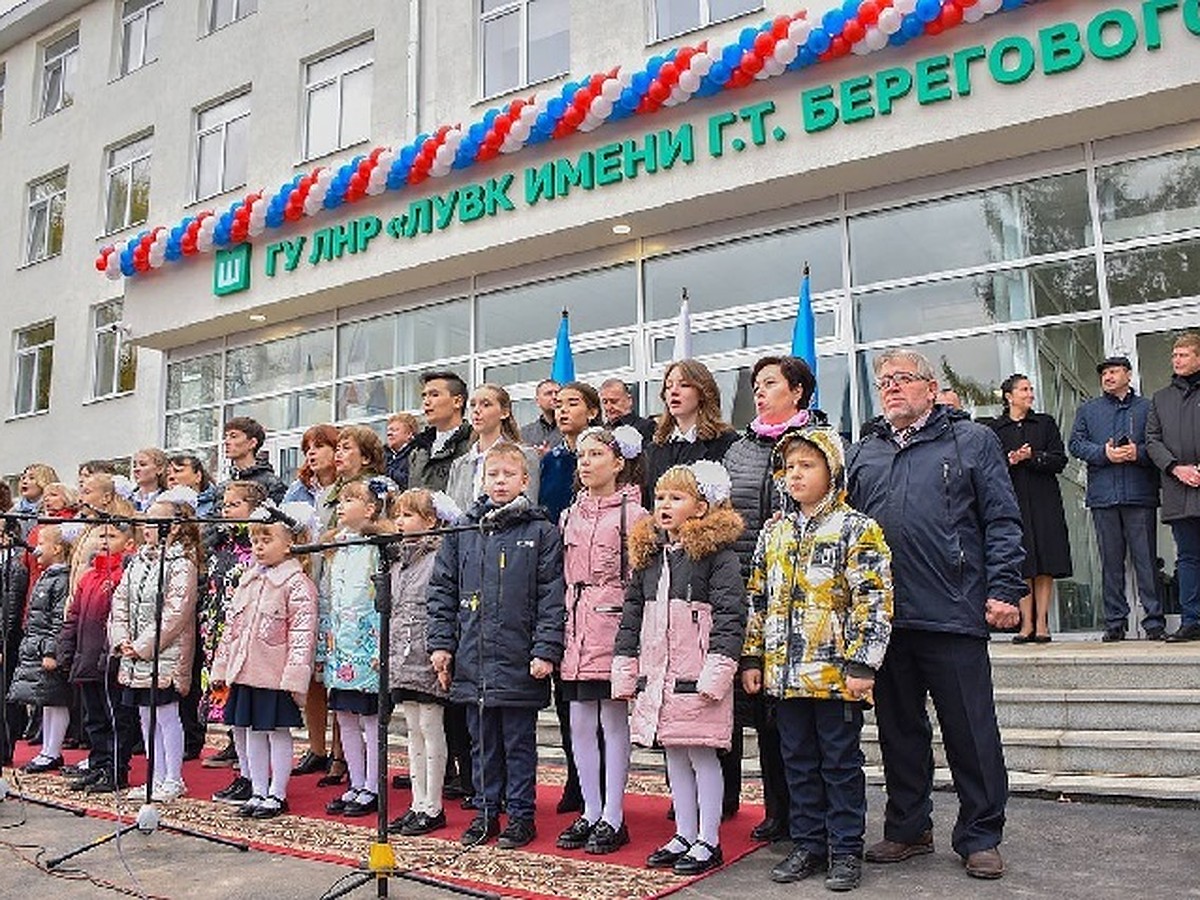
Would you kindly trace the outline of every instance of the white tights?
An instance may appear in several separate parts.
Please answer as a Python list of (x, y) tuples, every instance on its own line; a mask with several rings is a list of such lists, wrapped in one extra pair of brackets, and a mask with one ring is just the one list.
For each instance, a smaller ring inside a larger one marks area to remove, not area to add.
[(293, 741), (290, 729), (281, 727), (270, 731), (256, 731), (243, 727), (235, 727), (235, 743), (240, 730), (245, 744), (249, 775), (254, 795), (263, 797), (272, 796), (280, 800), (286, 799), (293, 759)]
[(42, 710), (42, 747), (39, 755), (49, 759), (60, 757), (64, 740), (69, 726), (70, 712), (69, 707), (45, 706)]
[[(578, 772), (584, 803), (583, 818), (593, 824), (601, 818), (617, 830), (623, 822), (623, 801), (626, 788), (631, 752), (628, 707), (624, 701), (610, 700), (574, 701), (569, 704), (573, 755)], [(602, 793), (600, 780), (601, 764), (598, 732), (603, 732), (605, 782)]]
[[(716, 748), (668, 746), (665, 750), (667, 768), (675, 814), (676, 833), (693, 845), (697, 838), (714, 847), (718, 846), (723, 793), (723, 779)], [(710, 854), (706, 851), (695, 851), (690, 854), (704, 860)]]
[(341, 732), (342, 744), (350, 782), (350, 789), (354, 791), (366, 790), (371, 793), (376, 793), (378, 780), (378, 760), (373, 743), (377, 735), (378, 723), (378, 715), (368, 716), (339, 710), (336, 714)]
[(445, 778), (445, 765), (447, 757), (447, 746), (443, 722), (444, 707), (436, 703), (422, 703), (407, 701), (402, 706), (407, 725), (409, 745), (409, 762), (413, 797), (412, 810), (435, 817), (442, 809), (441, 797)]
[(168, 779), (178, 781), (182, 780), (182, 769), (184, 749), (184, 737), (178, 701), (158, 706), (156, 711), (155, 734), (149, 734), (151, 706), (139, 706), (139, 712), (145, 749), (148, 756), (153, 752), (153, 769), (156, 783)]

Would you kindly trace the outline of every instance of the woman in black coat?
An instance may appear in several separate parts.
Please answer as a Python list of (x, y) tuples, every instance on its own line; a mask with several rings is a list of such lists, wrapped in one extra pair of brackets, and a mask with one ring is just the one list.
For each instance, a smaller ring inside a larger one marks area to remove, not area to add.
[(1057, 476), (1066, 467), (1067, 455), (1059, 429), (1051, 415), (1033, 412), (1034, 392), (1029, 377), (1014, 373), (1001, 384), (1005, 412), (990, 424), (999, 437), (1008, 460), (1010, 474), (1022, 516), (1025, 556), (1023, 572), (1031, 590), (1020, 602), (1022, 623), (1013, 643), (1050, 643), (1048, 615), (1055, 579), (1072, 575), (1071, 554), (1062, 498)]

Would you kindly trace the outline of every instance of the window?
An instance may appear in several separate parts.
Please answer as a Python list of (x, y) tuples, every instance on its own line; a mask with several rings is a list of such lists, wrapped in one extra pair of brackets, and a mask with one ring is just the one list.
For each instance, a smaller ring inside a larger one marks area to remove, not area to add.
[(107, 152), (106, 198), (106, 212), (105, 227), (106, 233), (114, 232), (145, 221), (148, 217), (151, 153), (151, 136), (145, 136), (111, 149)]
[(41, 117), (48, 116), (70, 105), (73, 100), (73, 89), (78, 67), (78, 32), (73, 32), (45, 47), (42, 80)]
[(208, 22), (208, 31), (211, 33), (257, 11), (258, 0), (211, 0)]
[(67, 173), (64, 171), (29, 185), (29, 191), (27, 225), (28, 229), (25, 263), (33, 263), (61, 253), (63, 237), (63, 226), (66, 198)]
[(370, 138), (373, 55), (373, 40), (368, 40), (345, 50), (308, 63), (305, 68), (305, 116), (304, 157), (308, 159), (322, 156)]
[(126, 341), (122, 323), (123, 301), (118, 299), (93, 307), (93, 350), (94, 360), (92, 397), (99, 398), (133, 391), (135, 386), (136, 369), (136, 349)]
[(14, 407), (14, 415), (23, 415), (47, 411), (49, 407), (55, 324), (51, 321), (15, 332), (16, 364)]
[(764, 9), (764, 3), (760, 0), (654, 0), (654, 19), (656, 39), (663, 39), (747, 13)]
[(157, 59), (163, 19), (163, 0), (125, 0), (123, 7), (122, 22), (121, 74), (125, 75)]
[(481, 0), (481, 33), (483, 85), (483, 96), (492, 96), (567, 73), (569, 65), (569, 0)]
[(195, 200), (202, 199), (216, 195), (245, 184), (247, 168), (250, 103), (248, 92), (197, 112), (196, 167)]

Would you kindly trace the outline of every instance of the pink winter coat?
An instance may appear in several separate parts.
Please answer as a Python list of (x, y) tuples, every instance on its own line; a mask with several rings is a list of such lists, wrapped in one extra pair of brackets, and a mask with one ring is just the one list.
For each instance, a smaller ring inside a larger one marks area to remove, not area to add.
[(564, 655), (560, 668), (561, 679), (568, 681), (607, 681), (611, 676), (613, 651), (623, 608), (625, 589), (631, 570), (624, 547), (630, 529), (649, 514), (640, 506), (641, 492), (636, 485), (625, 485), (609, 496), (596, 498), (585, 492), (562, 514), (567, 614)]
[(211, 670), (211, 680), (219, 682), (296, 693), (306, 693), (311, 679), (316, 638), (317, 590), (296, 559), (288, 559), (275, 567), (253, 566), (244, 573), (233, 595)]
[[(631, 740), (638, 745), (651, 746), (656, 740), (664, 746), (697, 746), (730, 749), (733, 723), (733, 680), (738, 668), (747, 613), (739, 560), (731, 546), (743, 529), (741, 517), (729, 507), (720, 507), (683, 527), (679, 548), (666, 547), (650, 518), (634, 527), (630, 541), (630, 555), (637, 569), (628, 588), (612, 666), (612, 695), (617, 698), (632, 696)], [(666, 566), (666, 581), (659, 583)]]

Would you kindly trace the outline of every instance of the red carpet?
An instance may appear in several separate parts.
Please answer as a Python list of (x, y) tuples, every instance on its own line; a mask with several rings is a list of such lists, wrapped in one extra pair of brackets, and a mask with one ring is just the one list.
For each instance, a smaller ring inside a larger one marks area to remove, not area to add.
[[(458, 801), (446, 801), (448, 827), (425, 838), (391, 837), (399, 866), (509, 896), (535, 898), (602, 898), (663, 896), (697, 880), (644, 868), (645, 857), (674, 834), (673, 824), (666, 816), (670, 802), (660, 773), (632, 772), (624, 810), (632, 842), (618, 852), (600, 857), (555, 848), (556, 837), (576, 816), (555, 814), (564, 772), (560, 767), (544, 766), (539, 768), (537, 839), (521, 851), (501, 851), (493, 843), (466, 851), (457, 842), (475, 813), (461, 808)], [(345, 791), (345, 786), (317, 788), (318, 775), (293, 777), (289, 789), (290, 815), (267, 821), (242, 820), (230, 807), (209, 802), (211, 794), (227, 786), (236, 773), (230, 768), (206, 769), (197, 760), (184, 765), (187, 799), (163, 807), (165, 821), (242, 840), (259, 849), (356, 865), (364, 859), (375, 834), (375, 816), (349, 819), (325, 813), (325, 804)], [(113, 816), (116, 798), (85, 796), (67, 790), (67, 780), (55, 772), (37, 776), (20, 776), (23, 788), (31, 793), (86, 808), (94, 815)], [(749, 831), (762, 817), (762, 807), (744, 802), (738, 815), (721, 825), (721, 844), (728, 865), (760, 846), (749, 841)], [(407, 810), (412, 796), (408, 790), (390, 790), (389, 819)], [(19, 766), (36, 755), (37, 748), (19, 742), (15, 760)], [(144, 783), (145, 759), (136, 757), (130, 781), (135, 786)], [(143, 798), (136, 789), (123, 805), (125, 814)], [(391, 772), (404, 767), (403, 755), (393, 754)], [(82, 751), (67, 751), (67, 762), (78, 761), (86, 754)]]

